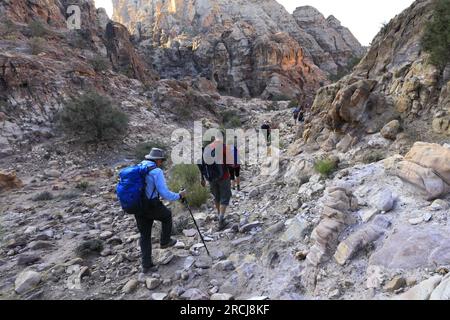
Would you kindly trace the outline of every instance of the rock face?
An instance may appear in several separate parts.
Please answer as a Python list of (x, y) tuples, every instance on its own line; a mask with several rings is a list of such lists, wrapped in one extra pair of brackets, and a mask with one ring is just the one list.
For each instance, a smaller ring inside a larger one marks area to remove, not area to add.
[[(109, 97), (121, 107), (138, 106), (135, 110), (153, 105), (170, 110), (177, 105), (180, 109), (203, 110), (210, 114), (214, 103), (210, 95), (217, 95), (209, 81), (201, 78), (194, 81), (180, 81), (170, 80), (170, 84), (157, 82), (159, 77), (152, 67), (151, 59), (146, 60), (138, 53), (126, 28), (118, 23), (110, 21), (105, 15), (104, 10), (96, 10), (93, 0), (81, 0), (77, 2), (81, 10), (81, 30), (68, 30), (66, 23), (66, 10), (74, 2), (53, 0), (35, 1), (20, 1), (2, 2), (0, 8), (2, 38), (0, 44), (0, 133), (0, 157), (12, 155), (55, 136), (55, 116), (62, 106), (73, 96), (91, 90)], [(32, 39), (36, 37), (36, 31), (43, 40), (38, 55), (31, 50)], [(39, 28), (27, 24), (36, 19)], [(161, 93), (169, 97), (162, 101)], [(5, 35), (5, 25), (9, 26)], [(130, 115), (134, 110), (128, 110)]]
[(298, 25), (309, 35), (315, 40), (322, 50), (322, 52), (315, 47), (311, 50), (318, 50), (312, 52), (316, 62), (322, 69), (334, 74), (347, 69), (349, 63), (356, 58), (361, 57), (365, 54), (365, 50), (353, 35), (348, 28), (342, 26), (339, 20), (332, 16), (325, 18), (316, 8), (309, 6), (298, 7), (293, 13), (293, 16)]
[[(325, 81), (325, 73), (337, 74), (338, 66), (346, 66), (351, 55), (363, 56), (363, 48), (332, 16), (322, 25), (307, 25), (309, 33), (303, 29), (304, 20), (308, 18), (308, 13), (301, 9), (293, 16), (274, 0), (259, 1), (217, 0), (184, 0), (168, 1), (156, 0), (146, 1), (114, 0), (114, 20), (126, 25), (140, 43), (141, 51), (152, 60), (155, 67), (162, 76), (179, 78), (195, 75), (202, 76), (214, 82), (220, 92), (242, 97), (257, 96), (272, 99), (309, 95), (318, 88), (321, 81)], [(324, 34), (333, 31), (331, 35), (325, 39)]]
[[(383, 129), (382, 134), (394, 140), (398, 125), (391, 120), (399, 120), (400, 125), (411, 139), (418, 140), (417, 135), (445, 139), (444, 135), (448, 133), (447, 111), (449, 107), (448, 102), (448, 77), (434, 66), (427, 63), (428, 55), (421, 47), (421, 42), (424, 26), (431, 18), (434, 6), (432, 0), (418, 0), (396, 17), (374, 38), (373, 43), (368, 52), (352, 73), (333, 85), (319, 89), (310, 116), (306, 118), (305, 132), (309, 133), (304, 137), (308, 142), (322, 144), (333, 131), (336, 136), (335, 145), (348, 134), (359, 135), (376, 133)], [(432, 129), (441, 136), (435, 136)]]
[(158, 76), (152, 72), (150, 67), (138, 56), (133, 45), (130, 40), (130, 36), (128, 30), (122, 25), (111, 21), (107, 23), (105, 35), (106, 39), (106, 44), (108, 51), (108, 55), (113, 67), (116, 71), (124, 73), (131, 77), (138, 79), (143, 82), (146, 83), (157, 80)]

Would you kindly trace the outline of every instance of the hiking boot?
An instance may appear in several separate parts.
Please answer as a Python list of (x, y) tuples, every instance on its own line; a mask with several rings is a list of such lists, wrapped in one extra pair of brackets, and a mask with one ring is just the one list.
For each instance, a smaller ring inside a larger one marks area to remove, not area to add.
[(217, 230), (217, 231), (221, 231), (224, 230), (228, 223), (226, 221), (224, 217), (223, 219), (219, 219), (219, 224)]
[(158, 271), (158, 267), (157, 265), (153, 265), (149, 267), (143, 267), (142, 272), (143, 273), (145, 274), (154, 273)]
[(166, 249), (174, 246), (177, 242), (177, 240), (173, 239), (172, 238), (169, 242), (169, 243), (163, 245), (162, 243), (160, 246), (161, 249)]

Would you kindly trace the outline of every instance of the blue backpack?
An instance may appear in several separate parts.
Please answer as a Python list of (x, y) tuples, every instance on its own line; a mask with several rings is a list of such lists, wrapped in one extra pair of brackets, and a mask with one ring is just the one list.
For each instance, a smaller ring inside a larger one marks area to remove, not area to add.
[(126, 213), (131, 214), (135, 214), (139, 212), (143, 209), (143, 202), (145, 195), (146, 182), (145, 181), (146, 175), (157, 167), (150, 167), (139, 164), (138, 165), (127, 167), (120, 171), (119, 176), (120, 180), (117, 186), (116, 191), (117, 196), (122, 208)]

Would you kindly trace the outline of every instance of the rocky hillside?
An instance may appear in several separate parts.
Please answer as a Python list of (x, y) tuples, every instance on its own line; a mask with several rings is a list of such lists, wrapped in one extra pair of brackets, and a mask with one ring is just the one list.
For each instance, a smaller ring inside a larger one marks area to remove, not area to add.
[(306, 141), (317, 143), (327, 151), (345, 145), (345, 149), (354, 144), (362, 135), (380, 132), (383, 136), (398, 142), (407, 138), (413, 141), (421, 140), (432, 141), (448, 140), (449, 128), (448, 112), (450, 107), (449, 93), (450, 67), (439, 69), (428, 62), (429, 55), (422, 48), (421, 42), (426, 22), (430, 20), (433, 14), (433, 0), (417, 1), (383, 28), (375, 38), (369, 51), (352, 73), (337, 83), (320, 89), (316, 97), (304, 136)]
[[(0, 102), (0, 156), (11, 155), (19, 151), (26, 152), (34, 144), (55, 136), (54, 117), (63, 104), (70, 98), (92, 89), (113, 99), (133, 118), (141, 120), (131, 122), (130, 143), (137, 144), (150, 129), (140, 122), (146, 119), (154, 122), (154, 114), (166, 114), (174, 121), (180, 121), (180, 110), (187, 110), (186, 118), (214, 112), (211, 108), (218, 96), (213, 86), (205, 79), (199, 78), (187, 82), (170, 80), (158, 81), (159, 76), (152, 68), (137, 52), (131, 41), (129, 32), (123, 25), (110, 21), (102, 9), (96, 10), (92, 0), (66, 1), (49, 0), (32, 2), (19, 0), (4, 2), (0, 4)], [(66, 12), (68, 5), (79, 4), (82, 13), (80, 30), (68, 30), (66, 23)], [(190, 108), (193, 103), (201, 107), (194, 109)], [(167, 94), (167, 98), (162, 99), (161, 95)]]
[[(348, 72), (347, 66), (353, 63), (363, 56), (367, 52), (353, 35), (348, 28), (342, 26), (339, 20), (332, 15), (326, 18), (316, 9), (310, 6), (299, 7), (293, 12), (293, 16), (298, 25), (317, 42), (321, 49), (316, 53), (317, 47), (312, 45), (311, 50), (316, 63), (320, 68), (329, 72), (334, 75), (340, 72)], [(332, 60), (325, 54), (320, 53), (321, 50), (331, 55)]]
[(293, 16), (274, 0), (230, 1), (220, 0), (140, 1), (114, 0), (114, 20), (125, 24), (135, 37), (140, 46), (140, 51), (151, 61), (162, 76), (180, 78), (185, 76), (200, 75), (212, 80), (221, 93), (242, 97), (251, 97), (260, 96), (267, 99), (282, 99), (288, 97), (310, 97), (321, 84), (326, 82), (326, 76), (330, 74), (335, 75), (339, 70), (346, 69), (352, 58), (363, 56), (364, 50), (347, 29), (341, 26), (338, 20), (333, 17), (326, 19), (316, 10), (310, 7), (298, 8)]

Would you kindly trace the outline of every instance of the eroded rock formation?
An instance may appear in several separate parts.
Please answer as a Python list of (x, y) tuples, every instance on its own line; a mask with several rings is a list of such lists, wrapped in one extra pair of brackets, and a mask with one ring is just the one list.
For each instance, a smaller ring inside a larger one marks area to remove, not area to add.
[[(424, 24), (431, 19), (433, 12), (433, 0), (421, 0), (416, 2), (386, 25), (375, 38), (371, 47), (354, 72), (333, 85), (319, 89), (307, 123), (305, 140), (322, 145), (332, 134), (337, 135), (331, 146), (332, 150), (346, 134), (356, 135), (377, 133), (391, 120), (399, 120), (402, 129), (413, 139), (423, 138), (432, 139), (445, 139), (448, 129), (448, 73), (428, 63), (428, 54), (422, 50), (421, 41), (424, 30)], [(325, 145), (330, 148), (330, 142)], [(433, 131), (439, 134), (434, 136)]]
[(339, 67), (345, 67), (354, 56), (361, 57), (364, 50), (347, 29), (343, 28), (337, 20), (332, 17), (318, 21), (314, 24), (304, 22), (309, 20), (312, 12), (299, 8), (296, 15), (290, 15), (283, 6), (272, 0), (259, 1), (191, 0), (166, 1), (156, 0), (142, 1), (114, 0), (114, 20), (125, 24), (139, 41), (142, 53), (151, 59), (155, 67), (162, 76), (181, 78), (187, 75), (199, 75), (214, 81), (219, 91), (224, 93), (242, 97), (259, 96), (270, 99), (287, 99), (291, 97), (310, 97), (321, 83), (326, 83), (326, 74), (336, 74)]

